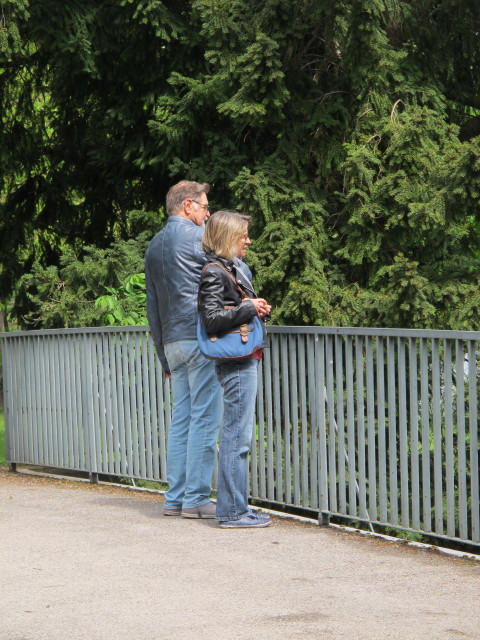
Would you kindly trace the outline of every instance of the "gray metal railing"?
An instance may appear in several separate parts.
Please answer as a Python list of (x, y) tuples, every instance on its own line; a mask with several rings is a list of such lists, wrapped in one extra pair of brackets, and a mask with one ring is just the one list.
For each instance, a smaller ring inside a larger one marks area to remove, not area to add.
[[(251, 498), (318, 511), (325, 519), (332, 515), (478, 544), (480, 538), (478, 399), (480, 372), (478, 364), (480, 332), (470, 332), (302, 327), (269, 327), (270, 348), (265, 351), (260, 370), (250, 477)], [(3, 333), (2, 338), (7, 459), (11, 462), (166, 482), (166, 441), (170, 420), (170, 387), (159, 366), (147, 327), (120, 327)]]

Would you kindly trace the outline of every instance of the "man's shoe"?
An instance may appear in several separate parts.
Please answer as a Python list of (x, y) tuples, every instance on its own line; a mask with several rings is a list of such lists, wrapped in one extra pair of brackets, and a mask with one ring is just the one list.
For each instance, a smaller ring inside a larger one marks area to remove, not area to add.
[(163, 511), (163, 515), (166, 516), (181, 516), (182, 512), (181, 508), (164, 508)]
[(211, 519), (215, 518), (216, 512), (216, 504), (212, 502), (209, 502), (200, 506), (192, 508), (182, 509), (181, 513), (182, 517), (187, 518), (192, 518)]
[(249, 514), (237, 520), (226, 521), (220, 522), (220, 528), (257, 528), (266, 527), (270, 526), (271, 522), (269, 516), (261, 513), (250, 512)]

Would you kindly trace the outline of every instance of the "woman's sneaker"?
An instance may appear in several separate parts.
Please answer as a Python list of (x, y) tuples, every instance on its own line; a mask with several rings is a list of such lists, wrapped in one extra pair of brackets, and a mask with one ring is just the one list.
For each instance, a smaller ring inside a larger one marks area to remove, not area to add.
[(228, 521), (220, 522), (220, 528), (253, 528), (268, 527), (271, 523), (269, 516), (261, 513), (250, 512), (249, 514), (237, 520)]

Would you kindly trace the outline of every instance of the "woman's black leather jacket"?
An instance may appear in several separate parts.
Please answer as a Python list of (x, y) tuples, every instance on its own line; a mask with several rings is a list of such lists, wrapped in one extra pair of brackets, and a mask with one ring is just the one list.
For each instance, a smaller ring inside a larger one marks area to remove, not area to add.
[[(249, 322), (257, 313), (255, 305), (247, 299), (257, 297), (248, 279), (243, 273), (240, 267), (235, 266), (234, 262), (218, 257), (213, 254), (207, 254), (207, 265), (203, 268), (200, 280), (198, 298), (198, 307), (207, 333), (211, 335), (226, 332), (241, 324)], [(244, 292), (247, 298), (243, 300), (240, 292), (228, 274), (231, 275)], [(263, 324), (265, 340), (266, 340), (266, 332)]]

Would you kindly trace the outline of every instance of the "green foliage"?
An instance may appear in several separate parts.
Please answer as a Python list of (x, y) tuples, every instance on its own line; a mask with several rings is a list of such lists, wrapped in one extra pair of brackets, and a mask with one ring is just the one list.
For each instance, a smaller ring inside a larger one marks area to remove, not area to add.
[[(169, 186), (181, 178), (210, 182), (212, 207), (240, 209), (254, 216), (251, 262), (259, 291), (273, 303), (273, 320), (288, 324), (358, 325), (475, 329), (479, 310), (480, 76), (475, 72), (480, 56), (480, 6), (477, 2), (374, 0), (264, 0), (253, 4), (244, 0), (122, 0), (116, 3), (87, 0), (0, 0), (0, 254), (0, 299), (7, 300), (15, 293), (14, 316), (38, 327), (134, 320), (135, 294), (126, 290), (125, 277), (140, 273), (140, 249), (128, 272), (107, 253), (112, 272), (94, 266), (84, 246), (107, 252), (143, 231), (155, 232), (149, 221), (131, 226), (131, 211), (160, 209)], [(116, 314), (93, 304), (101, 296)]]
[(108, 295), (100, 296), (95, 302), (95, 306), (103, 312), (102, 320), (102, 324), (113, 326), (146, 325), (148, 322), (146, 316), (146, 306), (145, 273), (139, 273), (127, 277), (122, 285), (119, 288), (107, 287)]
[(143, 273), (138, 273), (143, 267), (143, 257), (146, 243), (130, 240), (117, 242), (111, 248), (103, 249), (91, 246), (85, 248), (80, 257), (68, 246), (61, 255), (59, 267), (52, 265), (44, 267), (37, 263), (33, 265), (31, 272), (21, 277), (21, 284), (27, 298), (34, 310), (23, 317), (24, 323), (33, 328), (63, 328), (83, 326), (98, 326), (114, 324), (146, 324), (145, 311), (145, 286)]

